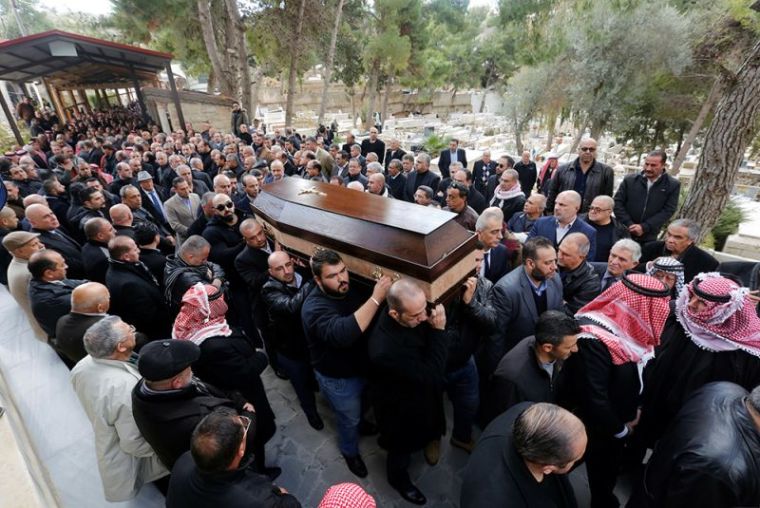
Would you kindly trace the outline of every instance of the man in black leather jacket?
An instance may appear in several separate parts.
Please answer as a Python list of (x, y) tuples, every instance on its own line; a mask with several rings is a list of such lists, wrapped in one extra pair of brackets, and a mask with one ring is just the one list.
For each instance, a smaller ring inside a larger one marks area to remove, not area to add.
[(565, 302), (564, 306), (567, 313), (572, 316), (582, 307), (599, 295), (600, 283), (599, 277), (587, 260), (590, 244), (588, 238), (582, 233), (569, 233), (558, 248), (558, 259), (559, 271), (563, 286), (563, 298)]
[(215, 285), (219, 289), (225, 280), (225, 274), (222, 268), (215, 263), (208, 261), (211, 245), (201, 235), (191, 235), (180, 247), (177, 254), (168, 256), (166, 262), (164, 277), (165, 297), (174, 311), (178, 310), (181, 304), (182, 298), (187, 290), (198, 282)]
[(760, 505), (760, 396), (760, 386), (750, 393), (734, 383), (717, 382), (706, 385), (695, 393), (682, 408), (670, 429), (659, 442), (647, 465), (643, 480), (627, 505), (629, 508), (664, 507), (672, 508), (706, 506), (713, 508)]
[(268, 335), (276, 344), (275, 353), (278, 357), (278, 365), (289, 378), (310, 425), (317, 430), (324, 428), (324, 424), (317, 411), (314, 390), (316, 383), (310, 362), (309, 353), (300, 316), (303, 303), (306, 296), (313, 288), (313, 283), (304, 279), (295, 269), (294, 264), (289, 255), (283, 251), (275, 251), (268, 256), (269, 277), (261, 289), (261, 299), (267, 310), (269, 325)]

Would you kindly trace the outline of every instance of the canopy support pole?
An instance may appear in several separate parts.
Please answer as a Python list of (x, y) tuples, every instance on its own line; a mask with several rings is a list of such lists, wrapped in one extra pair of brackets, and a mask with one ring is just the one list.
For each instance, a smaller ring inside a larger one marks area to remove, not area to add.
[(0, 104), (16, 139), (17, 142), (22, 146), (24, 145), (24, 141), (18, 128), (15, 117), (12, 114), (8, 106), (7, 102), (3, 93), (0, 93)]
[(184, 132), (186, 124), (181, 106), (180, 97), (176, 87), (174, 76), (171, 67), (171, 62), (167, 61), (165, 68), (167, 72), (167, 75), (170, 86), (175, 107), (180, 125), (178, 128)]

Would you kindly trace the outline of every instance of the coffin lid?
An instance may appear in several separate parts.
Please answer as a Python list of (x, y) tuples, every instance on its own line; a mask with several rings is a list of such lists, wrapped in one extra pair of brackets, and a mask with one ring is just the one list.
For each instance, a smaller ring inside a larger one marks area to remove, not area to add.
[(253, 205), (255, 213), (281, 231), (306, 239), (320, 246), (349, 254), (395, 269), (400, 273), (431, 281), (472, 251), (476, 240), (474, 233), (469, 232), (454, 220), (454, 213), (319, 182), (302, 179), (295, 177), (264, 185)]

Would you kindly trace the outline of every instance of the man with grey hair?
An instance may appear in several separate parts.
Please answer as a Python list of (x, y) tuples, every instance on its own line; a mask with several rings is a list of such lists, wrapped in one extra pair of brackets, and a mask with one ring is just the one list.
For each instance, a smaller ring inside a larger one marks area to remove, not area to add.
[(641, 257), (641, 248), (639, 244), (633, 240), (625, 238), (617, 241), (612, 247), (606, 263), (600, 262), (594, 262), (590, 263), (600, 279), (600, 292), (602, 292), (615, 283), (620, 281), (624, 275), (635, 268), (638, 264)]
[(537, 220), (528, 235), (528, 239), (538, 236), (542, 236), (552, 242), (556, 249), (568, 234), (577, 232), (585, 234), (590, 242), (590, 249), (587, 258), (594, 259), (596, 251), (596, 230), (577, 216), (580, 209), (582, 200), (580, 194), (573, 190), (562, 192), (556, 197), (553, 216), (543, 217)]
[(600, 284), (599, 278), (591, 265), (587, 262), (590, 243), (587, 237), (581, 233), (570, 233), (558, 247), (558, 264), (563, 286), (563, 295), (565, 311), (572, 316), (582, 307), (593, 299), (599, 294)]
[(421, 186), (427, 186), (434, 190), (439, 188), (440, 177), (430, 171), (430, 155), (422, 151), (417, 157), (416, 168), (407, 175), (407, 179), (406, 186), (404, 190), (404, 200), (411, 202), (415, 202), (415, 192)]
[(484, 245), (484, 258), (478, 275), (486, 278), (494, 284), (512, 269), (512, 262), (509, 251), (502, 241), (503, 237), (502, 230), (504, 214), (498, 207), (490, 207), (485, 209), (476, 222), (475, 228), (479, 241)]
[(134, 328), (124, 322), (118, 316), (107, 316), (92, 325), (84, 335), (84, 346), (88, 355), (78, 362), (71, 373), (71, 383), (93, 427), (98, 465), (106, 499), (112, 502), (125, 501), (135, 498), (145, 483), (155, 481), (169, 474), (153, 450), (141, 435), (132, 415), (132, 390), (141, 377), (132, 359), (136, 341)]
[(612, 197), (605, 195), (600, 195), (593, 200), (587, 214), (582, 214), (578, 216), (585, 221), (596, 230), (596, 253), (595, 258), (588, 260), (594, 262), (604, 262), (608, 258), (612, 245), (620, 239), (626, 238), (630, 238), (630, 234), (627, 228), (612, 216), (614, 205), (614, 201)]
[(368, 177), (373, 174), (383, 174), (383, 169), (382, 164), (376, 161), (370, 161), (372, 162), (368, 162), (366, 170), (366, 176)]
[(577, 417), (568, 411), (550, 403), (523, 402), (514, 406), (492, 421), (484, 430), (469, 460), (464, 473), (460, 500), (462, 508), (489, 508), (499, 506), (521, 507), (542, 506), (577, 506), (572, 486), (566, 476), (573, 466), (584, 455), (588, 441), (584, 425)]
[(403, 199), (403, 195), (406, 184), (406, 177), (403, 173), (403, 169), (401, 161), (398, 159), (387, 161), (388, 167), (387, 184), (393, 197), (397, 199)]
[[(200, 196), (205, 193), (210, 191), (212, 185), (208, 185), (202, 180), (195, 178), (191, 168), (184, 164), (182, 164), (177, 167), (176, 172), (177, 176), (185, 179), (190, 186), (190, 192), (193, 192)], [(168, 183), (172, 185), (173, 180)]]
[(691, 219), (679, 219), (672, 222), (668, 227), (664, 241), (657, 241), (646, 244), (642, 249), (642, 258), (638, 269), (644, 271), (647, 262), (662, 256), (670, 256), (680, 261), (684, 266), (684, 277), (685, 283), (689, 283), (697, 274), (717, 271), (719, 263), (712, 255), (698, 247), (696, 243), (701, 234), (701, 227), (697, 222)]

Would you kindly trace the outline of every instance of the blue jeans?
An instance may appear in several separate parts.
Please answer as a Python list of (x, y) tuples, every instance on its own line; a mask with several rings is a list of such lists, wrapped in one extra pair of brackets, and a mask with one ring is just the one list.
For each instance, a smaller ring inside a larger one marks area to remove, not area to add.
[(294, 360), (283, 354), (277, 352), (277, 357), (279, 366), (288, 377), (299, 400), (301, 406), (307, 416), (315, 415), (317, 412), (314, 390), (315, 386), (314, 381), (313, 369), (307, 360)]
[(358, 446), (359, 436), (358, 426), (362, 416), (362, 393), (366, 385), (366, 380), (362, 378), (330, 378), (315, 371), (315, 375), (321, 390), (336, 415), (338, 433), (339, 449), (344, 456), (354, 457), (360, 454)]
[(471, 356), (467, 363), (459, 369), (447, 373), (445, 389), (453, 405), (454, 419), (452, 434), (453, 438), (463, 442), (471, 441), (472, 428), (479, 405), (479, 379), (474, 360)]

